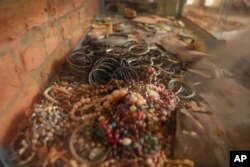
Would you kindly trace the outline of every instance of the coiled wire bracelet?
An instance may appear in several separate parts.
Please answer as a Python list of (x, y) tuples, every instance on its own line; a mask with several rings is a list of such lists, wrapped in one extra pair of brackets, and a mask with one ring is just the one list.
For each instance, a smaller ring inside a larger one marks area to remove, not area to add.
[(194, 97), (195, 93), (195, 92), (191, 86), (187, 84), (184, 80), (175, 78), (174, 78), (170, 80), (168, 84), (168, 88), (172, 91), (180, 98), (185, 99), (189, 99), (193, 97)]

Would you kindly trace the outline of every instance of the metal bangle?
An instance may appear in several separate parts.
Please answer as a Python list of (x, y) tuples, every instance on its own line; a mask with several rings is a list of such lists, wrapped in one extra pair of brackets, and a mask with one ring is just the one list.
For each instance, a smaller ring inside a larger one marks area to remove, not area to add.
[[(145, 45), (139, 44), (135, 44), (137, 45), (133, 45), (129, 47), (128, 52), (130, 54), (136, 56), (141, 56), (146, 54), (150, 51), (150, 47), (148, 45), (144, 44)], [(135, 51), (138, 49), (139, 49), (139, 51)]]
[(195, 94), (195, 92), (191, 86), (187, 84), (184, 80), (175, 78), (174, 78), (170, 80), (168, 84), (168, 88), (172, 91), (173, 91), (176, 83), (180, 83), (181, 85), (181, 86), (178, 90), (174, 92), (179, 98), (186, 99), (192, 98)]
[(73, 132), (70, 138), (69, 143), (69, 148), (72, 155), (76, 161), (80, 163), (84, 163), (90, 165), (94, 165), (99, 163), (103, 161), (107, 158), (108, 153), (108, 149), (106, 147), (106, 152), (104, 154), (100, 159), (93, 161), (89, 161), (85, 159), (84, 159), (78, 155), (74, 147), (74, 140), (78, 131), (87, 127), (88, 126), (98, 126), (94, 123), (87, 123), (83, 124), (76, 128)]

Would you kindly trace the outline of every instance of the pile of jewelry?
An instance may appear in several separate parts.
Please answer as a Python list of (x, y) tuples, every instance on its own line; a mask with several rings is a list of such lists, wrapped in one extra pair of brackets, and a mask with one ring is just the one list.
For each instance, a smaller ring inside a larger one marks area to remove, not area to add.
[(126, 42), (125, 44), (117, 46), (112, 47), (104, 43), (94, 43), (86, 44), (79, 49), (71, 53), (68, 58), (67, 61), (69, 65), (69, 69), (74, 76), (83, 80), (84, 81), (88, 80), (89, 84), (94, 85), (104, 84), (108, 83), (111, 79), (122, 80), (132, 80), (137, 81), (142, 80), (143, 74), (141, 74), (150, 68), (147, 67), (151, 67), (155, 68), (154, 71), (158, 71), (159, 73), (158, 79), (164, 75), (169, 79), (178, 77), (182, 77), (183, 70), (182, 65), (176, 54), (166, 50), (162, 45), (158, 44), (137, 43), (133, 42)]
[(35, 106), (33, 111), (21, 130), (12, 144), (12, 148), (11, 152), (14, 164), (18, 166), (47, 167), (59, 167), (64, 166), (68, 167), (107, 166), (119, 166), (123, 167), (128, 166), (155, 166), (160, 167), (180, 165), (187, 166), (193, 166), (193, 162), (189, 160), (171, 160), (173, 151), (174, 129), (175, 112), (182, 106), (184, 102), (193, 97), (195, 93), (192, 87), (182, 79), (183, 71), (181, 63), (176, 55), (166, 50), (158, 44), (152, 45), (144, 43), (134, 43), (129, 42), (121, 46), (112, 46), (100, 43), (88, 43), (70, 54), (67, 59), (69, 72), (66, 75), (74, 76), (74, 80), (69, 79), (63, 74), (49, 87), (44, 91), (42, 100)]

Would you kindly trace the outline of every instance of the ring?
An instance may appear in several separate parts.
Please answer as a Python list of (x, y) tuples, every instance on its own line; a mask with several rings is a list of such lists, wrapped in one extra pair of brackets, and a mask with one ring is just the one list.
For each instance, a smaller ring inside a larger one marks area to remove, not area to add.
[[(191, 86), (189, 85), (184, 81), (183, 80), (174, 78), (175, 79), (171, 79), (168, 84), (168, 88), (172, 91), (179, 97), (184, 99), (188, 99), (192, 98), (195, 94), (195, 92)], [(176, 85), (179, 85), (179, 87), (176, 87)]]
[(129, 46), (128, 53), (130, 53), (131, 55), (140, 56), (147, 54), (150, 50), (149, 46), (146, 44), (137, 44), (135, 45), (134, 45), (130, 47)]
[[(88, 160), (86, 157), (86, 159), (79, 155), (76, 150), (74, 144), (74, 142), (77, 136), (77, 133), (80, 131), (82, 131), (87, 134), (87, 133), (92, 131), (92, 133), (96, 131), (96, 128), (100, 127), (95, 123), (91, 122), (93, 123), (86, 123), (81, 125), (75, 129), (70, 138), (69, 145), (70, 151), (72, 155), (75, 159), (77, 161), (80, 163), (83, 163), (89, 165), (94, 165), (99, 163), (103, 161), (107, 158), (108, 153), (108, 149), (106, 148), (105, 147), (105, 151), (103, 155), (94, 160)], [(88, 135), (87, 135), (88, 137), (90, 136)], [(81, 133), (82, 135), (82, 132)]]

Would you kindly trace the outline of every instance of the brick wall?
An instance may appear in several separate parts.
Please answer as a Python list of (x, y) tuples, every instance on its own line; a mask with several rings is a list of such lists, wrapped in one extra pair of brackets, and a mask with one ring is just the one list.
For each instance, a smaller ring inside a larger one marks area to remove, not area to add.
[(1, 0), (0, 3), (0, 85), (1, 89), (0, 96), (0, 144), (6, 144), (13, 137), (14, 133), (18, 126), (18, 122), (24, 117), (25, 111), (29, 110), (36, 99), (41, 93), (45, 87), (50, 81), (53, 76), (71, 48), (74, 48), (82, 35), (90, 25), (93, 17), (98, 12), (98, 0)]

